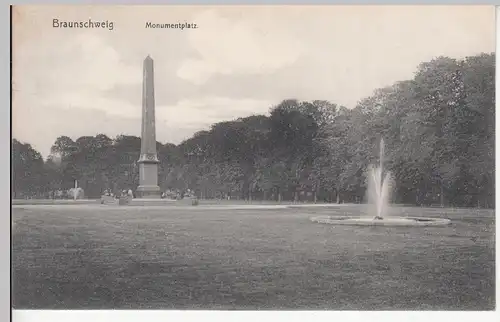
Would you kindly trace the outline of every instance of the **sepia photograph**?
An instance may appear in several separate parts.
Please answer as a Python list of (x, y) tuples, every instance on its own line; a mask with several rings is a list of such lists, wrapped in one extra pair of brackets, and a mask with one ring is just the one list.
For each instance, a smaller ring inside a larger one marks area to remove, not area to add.
[(11, 231), (12, 309), (82, 310), (86, 309), (400, 311), (495, 311), (495, 6), (318, 6), (247, 6), (17, 5), (11, 7), (12, 45)]

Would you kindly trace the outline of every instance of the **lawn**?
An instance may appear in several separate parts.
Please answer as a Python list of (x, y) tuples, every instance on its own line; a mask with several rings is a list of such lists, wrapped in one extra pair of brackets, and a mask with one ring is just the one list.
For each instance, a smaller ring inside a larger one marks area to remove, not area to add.
[(344, 215), (360, 214), (363, 206), (344, 206), (333, 208), (249, 209), (242, 210), (206, 209), (202, 207), (117, 207), (93, 205), (61, 206), (14, 207), (13, 211), (13, 304), (15, 309), (250, 309), (384, 310), (491, 310), (495, 308), (495, 286), (494, 211), (461, 209), (392, 208), (394, 214), (413, 216), (444, 217), (452, 220), (452, 225), (446, 227), (406, 228), (330, 226), (310, 222), (308, 217), (325, 214)]

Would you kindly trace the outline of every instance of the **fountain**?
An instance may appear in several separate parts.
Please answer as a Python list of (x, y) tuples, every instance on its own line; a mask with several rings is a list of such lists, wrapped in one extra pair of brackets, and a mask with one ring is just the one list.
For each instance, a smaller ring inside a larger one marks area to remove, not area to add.
[(380, 139), (379, 166), (370, 168), (367, 175), (368, 183), (368, 187), (367, 191), (369, 207), (371, 211), (371, 216), (365, 217), (339, 216), (320, 216), (310, 218), (314, 222), (338, 225), (377, 226), (443, 226), (451, 223), (449, 219), (433, 218), (411, 217), (400, 217), (388, 216), (389, 202), (391, 187), (391, 180), (390, 173), (384, 173), (384, 155), (385, 149), (384, 140)]

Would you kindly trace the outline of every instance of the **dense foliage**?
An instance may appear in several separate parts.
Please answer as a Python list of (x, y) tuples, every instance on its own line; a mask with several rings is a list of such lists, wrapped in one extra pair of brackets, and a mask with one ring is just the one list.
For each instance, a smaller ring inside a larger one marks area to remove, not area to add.
[[(420, 65), (412, 80), (403, 81), (378, 90), (351, 110), (326, 101), (305, 102), (294, 100), (286, 100), (271, 108), (269, 116), (258, 115), (215, 124), (207, 131), (202, 131), (178, 145), (157, 143), (160, 161), (159, 178), (162, 189), (194, 190), (199, 198), (233, 198), (255, 200), (276, 200), (362, 202), (365, 194), (365, 176), (367, 167), (378, 160), (379, 139), (383, 137), (386, 143), (386, 166), (391, 172), (395, 181), (393, 202), (409, 204), (440, 204), (444, 205), (494, 207), (494, 156), (495, 58), (493, 54), (483, 54), (461, 60), (441, 57)], [(55, 189), (67, 189), (73, 186), (74, 179), (78, 179), (88, 197), (98, 197), (104, 189), (122, 189), (135, 188), (138, 183), (138, 167), (136, 163), (139, 157), (140, 141), (138, 137), (121, 135), (113, 140), (102, 134), (94, 137), (86, 136), (74, 141), (66, 136), (58, 137), (46, 162), (30, 145), (13, 140), (12, 158), (13, 166), (13, 197), (42, 196)]]

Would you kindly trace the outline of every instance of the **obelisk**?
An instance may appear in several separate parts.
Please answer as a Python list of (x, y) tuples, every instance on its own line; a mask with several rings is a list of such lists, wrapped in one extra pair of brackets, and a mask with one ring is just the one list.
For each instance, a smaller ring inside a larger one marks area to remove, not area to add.
[(158, 167), (159, 161), (157, 156), (156, 145), (155, 120), (154, 76), (154, 71), (153, 60), (149, 55), (144, 59), (143, 70), (143, 81), (142, 104), (142, 120), (141, 143), (141, 152), (139, 160), (139, 185), (137, 189), (137, 197), (149, 199), (152, 198), (161, 198), (161, 193), (158, 184)]

